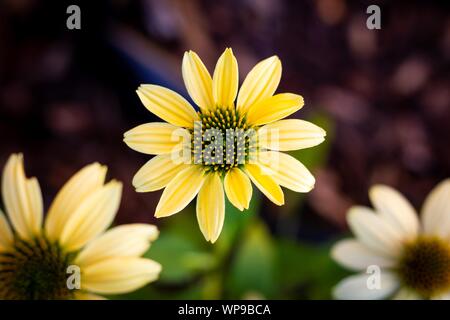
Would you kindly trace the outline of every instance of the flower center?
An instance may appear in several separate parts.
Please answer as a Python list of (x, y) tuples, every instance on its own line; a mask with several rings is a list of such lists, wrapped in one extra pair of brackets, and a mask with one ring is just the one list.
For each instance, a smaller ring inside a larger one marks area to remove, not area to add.
[(425, 298), (433, 297), (450, 289), (450, 245), (440, 239), (432, 237), (421, 237), (406, 246), (401, 257), (398, 271), (404, 285), (416, 291)]
[(213, 111), (205, 111), (199, 112), (200, 121), (194, 123), (192, 149), (192, 153), (195, 164), (199, 164), (205, 166), (207, 171), (217, 171), (223, 174), (232, 168), (247, 163), (253, 150), (256, 148), (256, 133), (254, 129), (246, 123), (245, 116), (241, 115), (235, 108), (228, 108), (218, 107)]
[(44, 238), (37, 238), (31, 241), (15, 240), (14, 249), (10, 252), (0, 254), (0, 299), (29, 300), (68, 299), (73, 296), (73, 292), (68, 288), (67, 283), (68, 276), (67, 271), (71, 259), (69, 255), (64, 253), (58, 245), (52, 244)]

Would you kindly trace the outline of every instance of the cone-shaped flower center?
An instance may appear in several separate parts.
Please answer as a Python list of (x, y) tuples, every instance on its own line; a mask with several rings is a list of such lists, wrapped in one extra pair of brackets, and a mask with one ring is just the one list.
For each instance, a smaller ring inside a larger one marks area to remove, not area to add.
[(69, 275), (67, 271), (70, 264), (70, 256), (64, 253), (58, 245), (50, 244), (45, 238), (38, 238), (27, 242), (16, 238), (13, 250), (7, 253), (0, 254), (0, 299), (13, 299), (26, 300), (35, 299), (39, 300), (58, 299), (67, 299), (71, 298), (73, 294), (66, 283)]
[(199, 112), (200, 121), (194, 123), (192, 148), (193, 152), (193, 162), (206, 167), (208, 171), (216, 171), (225, 173), (233, 167), (243, 165), (249, 161), (250, 157), (256, 149), (256, 133), (254, 129), (246, 123), (245, 116), (241, 115), (235, 108), (228, 108), (218, 107), (212, 111), (205, 111)]
[(401, 278), (405, 285), (419, 293), (425, 298), (429, 298), (440, 294), (450, 289), (450, 246), (445, 242), (440, 239), (432, 237), (422, 237), (407, 245), (404, 249), (400, 262), (398, 271)]

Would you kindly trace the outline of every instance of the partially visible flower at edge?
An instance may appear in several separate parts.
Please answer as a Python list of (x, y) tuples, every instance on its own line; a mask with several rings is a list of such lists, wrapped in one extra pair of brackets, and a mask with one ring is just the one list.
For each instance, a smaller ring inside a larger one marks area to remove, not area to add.
[[(145, 285), (157, 278), (161, 270), (160, 263), (140, 257), (158, 236), (158, 231), (155, 226), (146, 224), (131, 224), (118, 226), (106, 231), (112, 222), (119, 207), (122, 189), (122, 184), (114, 180), (104, 184), (107, 168), (97, 163), (86, 166), (71, 178), (59, 192), (50, 207), (44, 223), (43, 214), (43, 200), (39, 184), (36, 178), (27, 178), (24, 171), (22, 154), (12, 154), (3, 169), (2, 192), (6, 216), (0, 211), (0, 299), (37, 299), (41, 300), (54, 299), (103, 299), (97, 294), (104, 295), (127, 293)], [(70, 275), (77, 276), (75, 270), (79, 270), (79, 289), (76, 281), (70, 282)]]
[[(420, 219), (411, 204), (396, 190), (384, 185), (378, 185), (371, 188), (369, 194), (375, 210), (366, 207), (358, 206), (351, 208), (347, 216), (348, 223), (357, 239), (340, 240), (332, 249), (332, 257), (340, 264), (348, 269), (361, 272), (357, 275), (350, 276), (341, 281), (334, 289), (334, 296), (339, 299), (380, 299), (391, 298), (403, 300), (416, 299), (450, 299), (450, 179), (446, 179), (435, 187), (425, 200), (422, 210)], [(369, 286), (368, 279), (374, 276), (380, 276), (378, 287)], [(368, 268), (372, 266), (378, 266), (380, 274), (367, 274)]]
[[(325, 131), (312, 123), (297, 119), (282, 119), (299, 110), (304, 105), (302, 96), (290, 93), (274, 94), (281, 79), (281, 63), (277, 56), (273, 56), (260, 62), (248, 73), (238, 93), (238, 62), (229, 47), (223, 53), (218, 60), (212, 78), (196, 52), (190, 51), (184, 54), (182, 65), (182, 74), (188, 93), (199, 108), (198, 113), (191, 104), (180, 95), (173, 91), (157, 85), (142, 85), (138, 88), (137, 93), (145, 107), (151, 112), (166, 121), (143, 124), (125, 133), (124, 140), (129, 147), (140, 152), (156, 156), (146, 163), (136, 174), (133, 180), (133, 184), (137, 192), (149, 192), (165, 188), (155, 212), (156, 217), (166, 217), (182, 211), (198, 194), (196, 211), (199, 226), (206, 240), (214, 243), (218, 238), (223, 227), (225, 212), (225, 194), (231, 203), (240, 210), (248, 209), (252, 194), (251, 180), (264, 195), (277, 205), (284, 205), (284, 195), (280, 186), (299, 192), (308, 192), (314, 187), (315, 179), (305, 166), (293, 157), (280, 151), (289, 151), (316, 146), (324, 141)], [(196, 152), (203, 155), (205, 144), (201, 137), (201, 151), (194, 145), (194, 155), (189, 163), (177, 163), (172, 160), (172, 153), (178, 142), (173, 139), (174, 133), (184, 131), (185, 136), (195, 136), (198, 122), (205, 128), (217, 128), (225, 138), (227, 130), (254, 130), (257, 136), (256, 155), (257, 161), (250, 163), (249, 158), (253, 156), (247, 142), (239, 147), (223, 154), (223, 161), (218, 162), (207, 157), (200, 164), (194, 161)], [(236, 160), (242, 155), (245, 159), (244, 164)], [(273, 136), (267, 135), (272, 131), (278, 132)]]

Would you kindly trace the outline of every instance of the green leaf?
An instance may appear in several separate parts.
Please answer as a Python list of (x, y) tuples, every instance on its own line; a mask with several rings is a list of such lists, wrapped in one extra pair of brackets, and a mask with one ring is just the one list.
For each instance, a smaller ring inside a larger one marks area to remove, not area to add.
[(217, 262), (214, 255), (206, 251), (201, 251), (194, 243), (187, 241), (184, 237), (172, 232), (164, 232), (156, 242), (152, 246), (145, 256), (159, 262), (163, 267), (159, 281), (163, 283), (178, 283), (188, 281), (197, 274), (214, 268)]
[(271, 236), (263, 223), (255, 218), (248, 227), (241, 240), (241, 244), (237, 250), (235, 258), (232, 264), (227, 285), (227, 292), (230, 298), (235, 299), (241, 299), (249, 294), (258, 295), (268, 298), (274, 297), (277, 290), (277, 276), (275, 259), (276, 255), (272, 241)]
[(333, 261), (330, 256), (330, 245), (310, 245), (297, 243), (289, 240), (279, 240), (277, 243), (277, 257), (278, 267), (280, 271), (280, 283), (283, 289), (281, 298), (293, 299), (331, 299), (331, 289), (344, 277), (349, 274)]

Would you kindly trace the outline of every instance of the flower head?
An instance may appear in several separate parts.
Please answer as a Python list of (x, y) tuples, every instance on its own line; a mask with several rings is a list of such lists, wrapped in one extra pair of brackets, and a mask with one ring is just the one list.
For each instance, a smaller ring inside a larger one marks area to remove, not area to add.
[[(381, 185), (372, 187), (369, 194), (375, 210), (359, 206), (351, 208), (347, 217), (349, 225), (357, 239), (342, 240), (335, 245), (332, 250), (332, 256), (339, 263), (345, 267), (362, 273), (346, 278), (338, 284), (334, 291), (336, 297), (342, 299), (379, 299), (391, 297), (399, 299), (450, 299), (450, 180), (447, 179), (434, 188), (424, 203), (420, 221), (413, 207), (400, 193), (389, 187)], [(369, 285), (373, 279), (375, 284), (379, 280), (377, 287)], [(379, 272), (370, 271), (374, 267), (378, 268)]]
[(158, 263), (140, 257), (158, 236), (158, 231), (155, 226), (144, 224), (132, 224), (119, 226), (106, 231), (113, 220), (119, 207), (122, 185), (114, 180), (105, 184), (106, 167), (96, 163), (86, 166), (69, 180), (57, 195), (49, 210), (43, 226), (43, 203), (41, 191), (36, 178), (27, 178), (24, 171), (22, 155), (13, 154), (9, 159), (3, 171), (2, 184), (2, 192), (6, 217), (0, 209), (0, 299), (98, 299), (97, 294), (117, 294), (132, 291), (158, 278), (161, 267)]
[(284, 205), (282, 186), (298, 192), (308, 192), (314, 187), (315, 179), (301, 163), (291, 156), (281, 152), (311, 147), (324, 141), (325, 131), (311, 123), (299, 119), (280, 120), (303, 107), (303, 97), (289, 93), (274, 94), (281, 79), (281, 61), (275, 56), (262, 60), (247, 75), (238, 93), (238, 62), (228, 47), (219, 58), (212, 77), (196, 53), (189, 51), (184, 54), (182, 65), (182, 74), (188, 93), (198, 107), (198, 111), (180, 95), (168, 89), (154, 85), (141, 85), (136, 92), (146, 108), (166, 122), (155, 122), (141, 125), (125, 133), (124, 141), (134, 150), (155, 156), (138, 171), (133, 180), (133, 184), (138, 192), (148, 192), (165, 188), (156, 210), (155, 217), (170, 216), (184, 209), (197, 195), (197, 216), (200, 228), (207, 241), (215, 242), (219, 236), (223, 225), (225, 212), (225, 195), (232, 204), (240, 210), (248, 209), (252, 194), (251, 180), (265, 196), (278, 205)]

